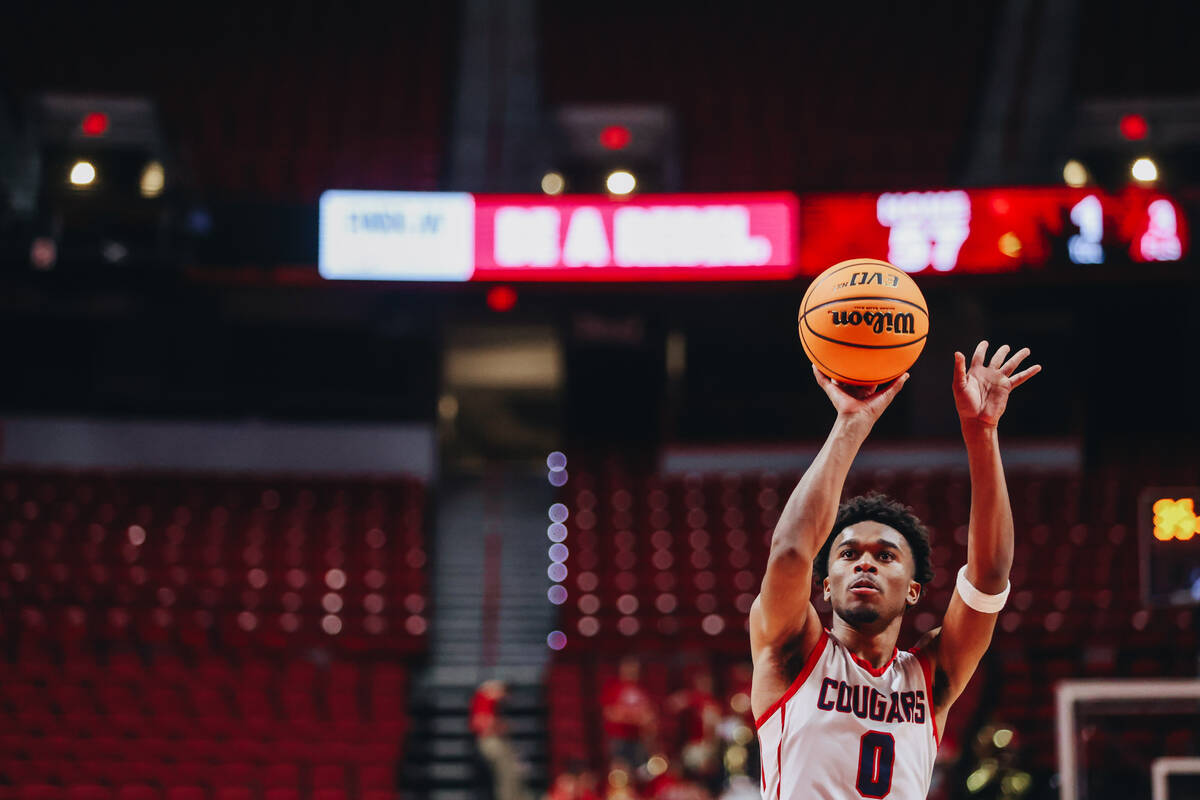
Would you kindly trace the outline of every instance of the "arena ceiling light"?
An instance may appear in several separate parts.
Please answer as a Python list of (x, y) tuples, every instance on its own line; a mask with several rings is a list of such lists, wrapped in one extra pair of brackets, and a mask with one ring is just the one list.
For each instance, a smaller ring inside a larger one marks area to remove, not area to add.
[(563, 175), (555, 171), (549, 171), (541, 178), (541, 188), (544, 193), (551, 196), (556, 196), (562, 193), (565, 188), (565, 181)]
[(1076, 160), (1072, 159), (1067, 161), (1063, 168), (1062, 174), (1064, 182), (1069, 186), (1075, 188), (1080, 188), (1086, 185), (1089, 179), (1087, 171), (1083, 164)]
[(624, 170), (615, 170), (609, 174), (606, 180), (606, 186), (608, 191), (614, 195), (626, 195), (632, 192), (636, 187), (636, 179), (634, 175), (628, 171)]
[(1151, 183), (1157, 180), (1159, 176), (1157, 167), (1154, 161), (1147, 157), (1141, 157), (1134, 161), (1131, 167), (1131, 173), (1134, 179), (1143, 183)]
[(91, 162), (84, 160), (80, 160), (73, 165), (69, 174), (69, 179), (71, 184), (77, 187), (86, 187), (91, 185), (96, 179), (96, 171), (94, 166)]
[(162, 164), (157, 161), (150, 161), (144, 168), (141, 174), (139, 186), (142, 197), (153, 198), (158, 196), (162, 193), (165, 183), (165, 172)]

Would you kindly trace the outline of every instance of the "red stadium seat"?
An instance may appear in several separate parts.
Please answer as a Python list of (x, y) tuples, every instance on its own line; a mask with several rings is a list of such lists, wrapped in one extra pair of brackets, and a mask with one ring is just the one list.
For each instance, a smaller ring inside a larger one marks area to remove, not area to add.
[(18, 800), (65, 800), (65, 795), (63, 791), (60, 787), (44, 784), (26, 784), (17, 787), (17, 796)]
[(222, 786), (215, 789), (214, 794), (215, 800), (255, 800), (256, 794), (254, 790), (245, 786)]
[(162, 794), (160, 790), (152, 786), (144, 784), (126, 784), (118, 788), (116, 792), (116, 800), (162, 800)]
[(202, 788), (198, 786), (168, 786), (165, 791), (165, 800), (209, 800), (207, 792)]
[(360, 791), (375, 790), (393, 790), (395, 785), (394, 769), (390, 766), (364, 765), (358, 769), (358, 784)]
[(300, 771), (295, 763), (276, 763), (267, 765), (262, 772), (262, 784), (264, 788), (292, 788), (300, 784)]
[(67, 787), (66, 792), (67, 800), (113, 800), (114, 794), (111, 788), (95, 785), (75, 785)]
[[(259, 770), (255, 765), (247, 763), (219, 763), (211, 772), (210, 785), (216, 788), (235, 787), (246, 787), (255, 784), (258, 778)], [(235, 800), (235, 798), (226, 798), (226, 800)]]
[(346, 781), (345, 770), (339, 765), (327, 765), (314, 766), (311, 775), (311, 784), (314, 789), (325, 789), (329, 788), (340, 789), (344, 788)]
[[(0, 772), (8, 780), (82, 798), (90, 792), (124, 800), (187, 800), (189, 794), (209, 800), (209, 788), (302, 790), (311, 784), (346, 791), (346, 766), (394, 763), (406, 726), (407, 672), (393, 661), (375, 667), (343, 639), (321, 634), (318, 627), (329, 513), (348, 529), (387, 530), (382, 540), (358, 532), (346, 538), (347, 569), (354, 575), (345, 595), (352, 608), (361, 609), (365, 588), (357, 583), (366, 565), (387, 571), (385, 595), (424, 610), (428, 583), (422, 567), (403, 564), (405, 548), (423, 553), (420, 508), (407, 512), (404, 504), (421, 502), (422, 488), (411, 480), (392, 486), (316, 481), (273, 481), (257, 486), (241, 478), (54, 477), (55, 495), (38, 499), (40, 510), (53, 522), (62, 498), (73, 497), (82, 480), (89, 483), (85, 522), (45, 533), (47, 544), (32, 563), (48, 575), (62, 573), (94, 594), (95, 605), (62, 594), (61, 581), (32, 586), (17, 604), (18, 660), (11, 665), (0, 661)], [(305, 560), (299, 564), (300, 630), (293, 635), (281, 625), (282, 595), (296, 578), (273, 547), (260, 559), (268, 581), (255, 606), (256, 628), (216, 658), (184, 630), (194, 622), (196, 637), (204, 638), (206, 620), (192, 615), (211, 612), (214, 624), (238, 620), (248, 579), (249, 532), (257, 524), (271, 537), (283, 531), (241, 509), (259, 509), (273, 491), (274, 520), (313, 527), (307, 535)], [(317, 640), (336, 655), (328, 670), (290, 652)], [(128, 530), (134, 523), (156, 533), (127, 561)], [(408, 637), (399, 626), (386, 634), (419, 651), (425, 638)], [(207, 537), (220, 517), (224, 534), (212, 560)], [(81, 642), (104, 642), (107, 657), (97, 662)], [(133, 649), (138, 638), (153, 648), (145, 662)], [(375, 654), (396, 653), (395, 642), (379, 640)], [(172, 531), (182, 531), (182, 545), (167, 553)], [(65, 646), (68, 653), (79, 651), (64, 668), (56, 663)], [(91, 521), (92, 507), (111, 508), (102, 521)], [(42, 535), (43, 522), (29, 523), (27, 535)], [(346, 615), (346, 626), (357, 625), (361, 611)], [(285, 660), (264, 649), (267, 645), (290, 654)], [(386, 787), (383, 774), (364, 779)], [(266, 761), (290, 762), (267, 768), (256, 766)], [(34, 602), (44, 589), (44, 608)], [(384, 699), (387, 713), (374, 714)], [(11, 529), (0, 525), (0, 539)]]

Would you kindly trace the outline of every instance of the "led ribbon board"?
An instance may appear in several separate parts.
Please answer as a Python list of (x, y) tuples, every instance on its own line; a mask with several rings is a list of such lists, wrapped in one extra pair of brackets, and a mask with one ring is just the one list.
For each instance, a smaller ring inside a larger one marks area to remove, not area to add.
[(782, 280), (817, 274), (833, 263), (856, 257), (883, 258), (911, 273), (1002, 273), (1060, 263), (1084, 268), (1109, 261), (1180, 261), (1188, 251), (1187, 224), (1179, 203), (1151, 189), (1131, 187), (1116, 195), (1089, 188), (1047, 187), (805, 196), (777, 193), (682, 195), (643, 195), (621, 201), (607, 197), (341, 191), (325, 191), (320, 200), (319, 271), (324, 278), (403, 281), (641, 281)]
[(328, 191), (320, 199), (319, 274), (330, 279), (433, 281), (675, 281), (787, 279), (796, 276), (797, 199), (789, 194), (697, 195), (656, 195), (624, 200), (587, 196), (559, 198), (432, 193)]

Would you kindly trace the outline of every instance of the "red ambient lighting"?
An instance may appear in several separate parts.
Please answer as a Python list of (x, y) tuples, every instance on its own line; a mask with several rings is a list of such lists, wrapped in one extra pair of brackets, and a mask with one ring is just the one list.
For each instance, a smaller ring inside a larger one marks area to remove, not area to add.
[(85, 115), (81, 126), (83, 134), (90, 137), (96, 137), (104, 135), (109, 128), (109, 120), (108, 115), (100, 112), (92, 112)]
[(511, 310), (515, 307), (518, 298), (517, 293), (514, 289), (508, 286), (495, 286), (488, 291), (486, 301), (489, 308), (494, 311), (499, 312), (506, 312)]
[(617, 125), (612, 125), (603, 129), (600, 135), (599, 140), (603, 147), (610, 150), (621, 150), (627, 147), (630, 143), (632, 139), (632, 135), (629, 129), (623, 126)]
[(1130, 141), (1143, 140), (1148, 134), (1148, 124), (1144, 116), (1137, 114), (1127, 114), (1122, 117), (1119, 124), (1120, 131), (1123, 137)]

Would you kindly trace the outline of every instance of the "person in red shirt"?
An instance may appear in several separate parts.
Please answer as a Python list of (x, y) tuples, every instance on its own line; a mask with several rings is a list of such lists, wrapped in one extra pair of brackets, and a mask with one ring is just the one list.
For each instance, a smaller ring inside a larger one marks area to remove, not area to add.
[(719, 776), (720, 747), (717, 728), (721, 720), (723, 707), (713, 694), (713, 677), (707, 670), (698, 670), (692, 675), (691, 688), (678, 691), (669, 697), (666, 704), (666, 710), (678, 719), (683, 732), (681, 752), (683, 765), (689, 772), (710, 782), (715, 781)]
[(618, 677), (606, 684), (601, 693), (601, 703), (604, 725), (604, 731), (610, 758), (633, 770), (645, 764), (656, 729), (656, 714), (651, 698), (638, 682), (640, 677), (640, 664), (634, 657), (626, 656), (621, 661), (618, 668)]
[(654, 781), (652, 800), (712, 800), (712, 795), (689, 771), (682, 768), (680, 763), (677, 759), (671, 765), (668, 771)]
[(547, 795), (545, 800), (600, 800), (595, 788), (595, 776), (580, 765), (574, 764), (556, 778)]
[(494, 800), (532, 800), (523, 784), (519, 759), (506, 735), (507, 728), (499, 714), (499, 705), (507, 694), (507, 688), (503, 682), (496, 680), (489, 680), (480, 685), (472, 698), (469, 717), (469, 727), (475, 735), (479, 753), (488, 764), (492, 774)]

